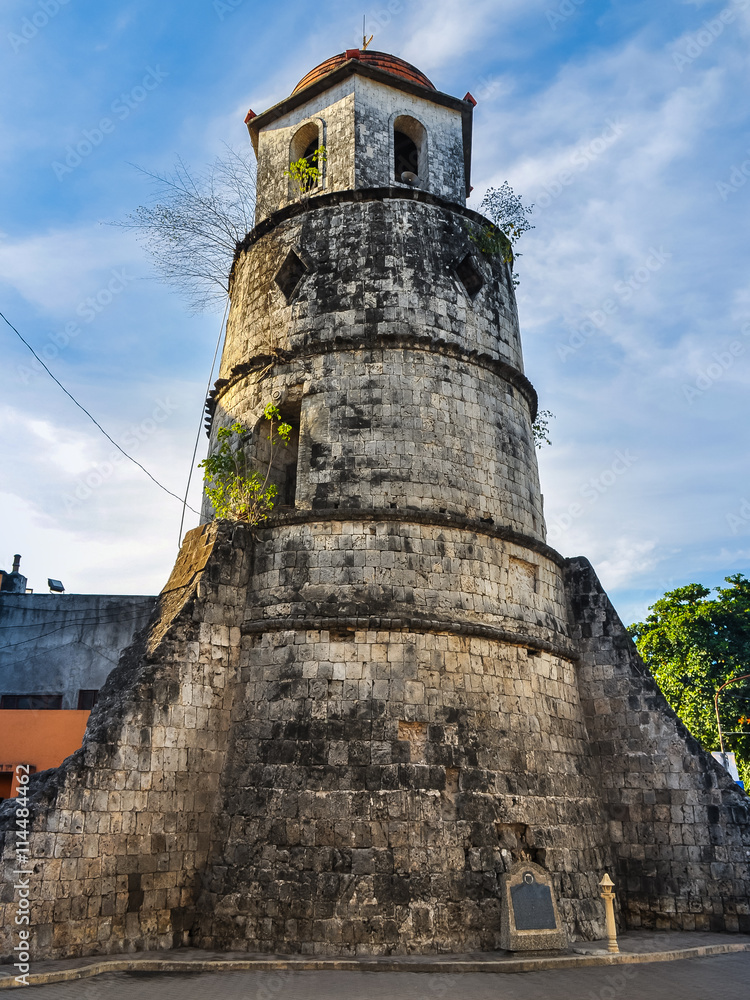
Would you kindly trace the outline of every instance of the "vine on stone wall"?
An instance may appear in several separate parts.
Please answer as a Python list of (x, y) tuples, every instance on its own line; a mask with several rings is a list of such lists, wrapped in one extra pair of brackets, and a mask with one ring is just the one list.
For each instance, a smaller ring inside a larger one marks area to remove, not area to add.
[(199, 464), (204, 470), (205, 493), (213, 508), (216, 517), (257, 525), (268, 517), (275, 504), (278, 489), (276, 485), (269, 482), (275, 452), (280, 443), (287, 446), (292, 429), (291, 425), (282, 421), (280, 412), (275, 404), (269, 402), (264, 409), (264, 417), (269, 423), (268, 441), (270, 446), (268, 464), (265, 473), (249, 465), (243, 445), (246, 429), (237, 422), (219, 429), (217, 435), (219, 446), (217, 451)]

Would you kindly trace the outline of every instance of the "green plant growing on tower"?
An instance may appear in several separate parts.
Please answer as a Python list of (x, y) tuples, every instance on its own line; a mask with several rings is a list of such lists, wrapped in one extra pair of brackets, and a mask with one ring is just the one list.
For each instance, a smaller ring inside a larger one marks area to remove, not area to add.
[[(499, 188), (492, 187), (487, 190), (480, 204), (480, 211), (484, 213), (490, 221), (486, 224), (468, 223), (468, 238), (477, 246), (480, 252), (488, 256), (500, 255), (503, 261), (513, 266), (516, 258), (521, 255), (514, 250), (515, 245), (523, 234), (533, 228), (529, 218), (534, 206), (524, 206), (521, 197), (516, 194), (506, 180)], [(520, 279), (514, 270), (512, 274), (513, 286), (517, 287)]]
[(318, 184), (322, 174), (322, 165), (327, 159), (326, 147), (321, 145), (308, 156), (304, 156), (290, 164), (283, 175), (289, 177), (296, 186), (300, 197), (307, 193)]
[(550, 419), (554, 419), (555, 415), (550, 410), (540, 410), (532, 425), (535, 446), (538, 450), (545, 445), (551, 445), (552, 443), (549, 437), (549, 423)]
[(245, 428), (236, 422), (229, 426), (220, 428), (217, 435), (219, 446), (217, 451), (199, 464), (204, 470), (205, 492), (214, 510), (216, 517), (243, 522), (253, 526), (265, 520), (273, 508), (278, 490), (276, 485), (269, 482), (275, 451), (279, 444), (287, 445), (292, 429), (291, 425), (282, 421), (278, 407), (269, 402), (264, 409), (264, 417), (269, 423), (269, 453), (268, 464), (265, 474), (249, 465), (242, 444)]

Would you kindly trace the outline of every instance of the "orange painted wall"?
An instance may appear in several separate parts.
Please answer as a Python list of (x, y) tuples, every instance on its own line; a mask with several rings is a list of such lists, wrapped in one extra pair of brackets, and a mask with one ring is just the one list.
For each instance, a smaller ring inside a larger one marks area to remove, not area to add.
[[(29, 764), (34, 766), (37, 772), (49, 768), (59, 766), (64, 759), (80, 747), (90, 712), (75, 710), (0, 710), (0, 765)], [(15, 794), (15, 784), (11, 794)]]

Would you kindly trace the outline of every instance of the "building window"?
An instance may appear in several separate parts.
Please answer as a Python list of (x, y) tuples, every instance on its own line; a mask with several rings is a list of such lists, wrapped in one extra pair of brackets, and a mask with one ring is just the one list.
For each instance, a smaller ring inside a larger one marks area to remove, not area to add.
[(78, 693), (78, 702), (77, 706), (78, 710), (84, 710), (91, 711), (98, 700), (98, 689), (80, 689)]
[(423, 183), (427, 177), (427, 132), (420, 122), (410, 116), (402, 115), (394, 119), (393, 130), (394, 177), (397, 182), (408, 183), (415, 183), (414, 177)]
[[(325, 166), (325, 161), (319, 162), (314, 154), (323, 145), (318, 122), (309, 122), (298, 129), (291, 140), (289, 158), (290, 165), (304, 158), (311, 167), (316, 167), (320, 172), (319, 178), (316, 183), (312, 178), (307, 181), (304, 191), (311, 191), (314, 187), (322, 185)], [(300, 193), (294, 180), (290, 177), (290, 197), (296, 197)]]
[(62, 694), (38, 694), (12, 695), (0, 696), (0, 710), (60, 710), (62, 706)]
[[(277, 487), (275, 510), (293, 509), (296, 503), (297, 473), (301, 411), (301, 392), (300, 399), (288, 400), (278, 405), (282, 421), (290, 424), (292, 428), (287, 445), (281, 443), (274, 448), (273, 463), (269, 472), (269, 482)], [(267, 469), (271, 451), (267, 438), (267, 422), (263, 421), (254, 431), (255, 449), (255, 462), (258, 468)]]

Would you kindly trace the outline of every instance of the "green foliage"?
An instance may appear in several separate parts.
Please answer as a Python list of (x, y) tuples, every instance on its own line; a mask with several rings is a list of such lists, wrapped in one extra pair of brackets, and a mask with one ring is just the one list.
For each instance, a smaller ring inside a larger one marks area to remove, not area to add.
[[(527, 207), (523, 205), (521, 197), (516, 195), (506, 180), (499, 188), (489, 188), (485, 194), (480, 205), (480, 211), (484, 213), (490, 221), (487, 225), (469, 224), (469, 237), (483, 254), (492, 256), (501, 255), (503, 261), (512, 265), (519, 254), (513, 250), (515, 245), (523, 234), (533, 228), (528, 218), (533, 210), (533, 205)], [(518, 275), (513, 271), (513, 283), (516, 288), (519, 282)]]
[(284, 176), (289, 176), (297, 188), (300, 196), (308, 192), (318, 184), (322, 173), (322, 164), (327, 160), (327, 154), (324, 146), (320, 146), (308, 157), (302, 157), (296, 161), (292, 162), (284, 172)]
[(471, 224), (468, 231), (469, 238), (478, 248), (481, 252), (489, 256), (501, 255), (503, 261), (512, 264), (514, 259), (512, 245), (510, 240), (501, 229), (492, 224), (483, 225)]
[[(727, 680), (750, 672), (750, 581), (740, 574), (724, 578), (732, 586), (716, 588), (717, 598), (710, 600), (711, 590), (699, 584), (690, 584), (667, 593), (650, 608), (651, 613), (644, 622), (631, 625), (628, 630), (635, 641), (640, 653), (670, 704), (690, 731), (708, 751), (720, 749), (714, 705), (714, 693)], [(750, 787), (750, 681), (742, 681), (725, 689), (720, 696), (719, 705), (725, 748), (736, 753), (740, 773), (746, 788)]]
[(554, 419), (555, 415), (550, 410), (540, 410), (532, 426), (534, 438), (534, 442), (537, 449), (542, 448), (544, 444), (551, 445), (552, 443), (549, 437), (549, 423), (550, 419)]
[(281, 415), (275, 404), (269, 403), (264, 408), (264, 418), (269, 421), (268, 441), (270, 446), (268, 466), (264, 474), (248, 465), (243, 445), (246, 430), (241, 424), (235, 423), (228, 427), (220, 428), (217, 435), (219, 446), (217, 451), (198, 465), (204, 469), (205, 492), (214, 510), (216, 517), (245, 522), (251, 525), (256, 525), (267, 518), (274, 505), (278, 487), (269, 482), (275, 449), (280, 442), (287, 446), (292, 429), (290, 424), (281, 422)]

